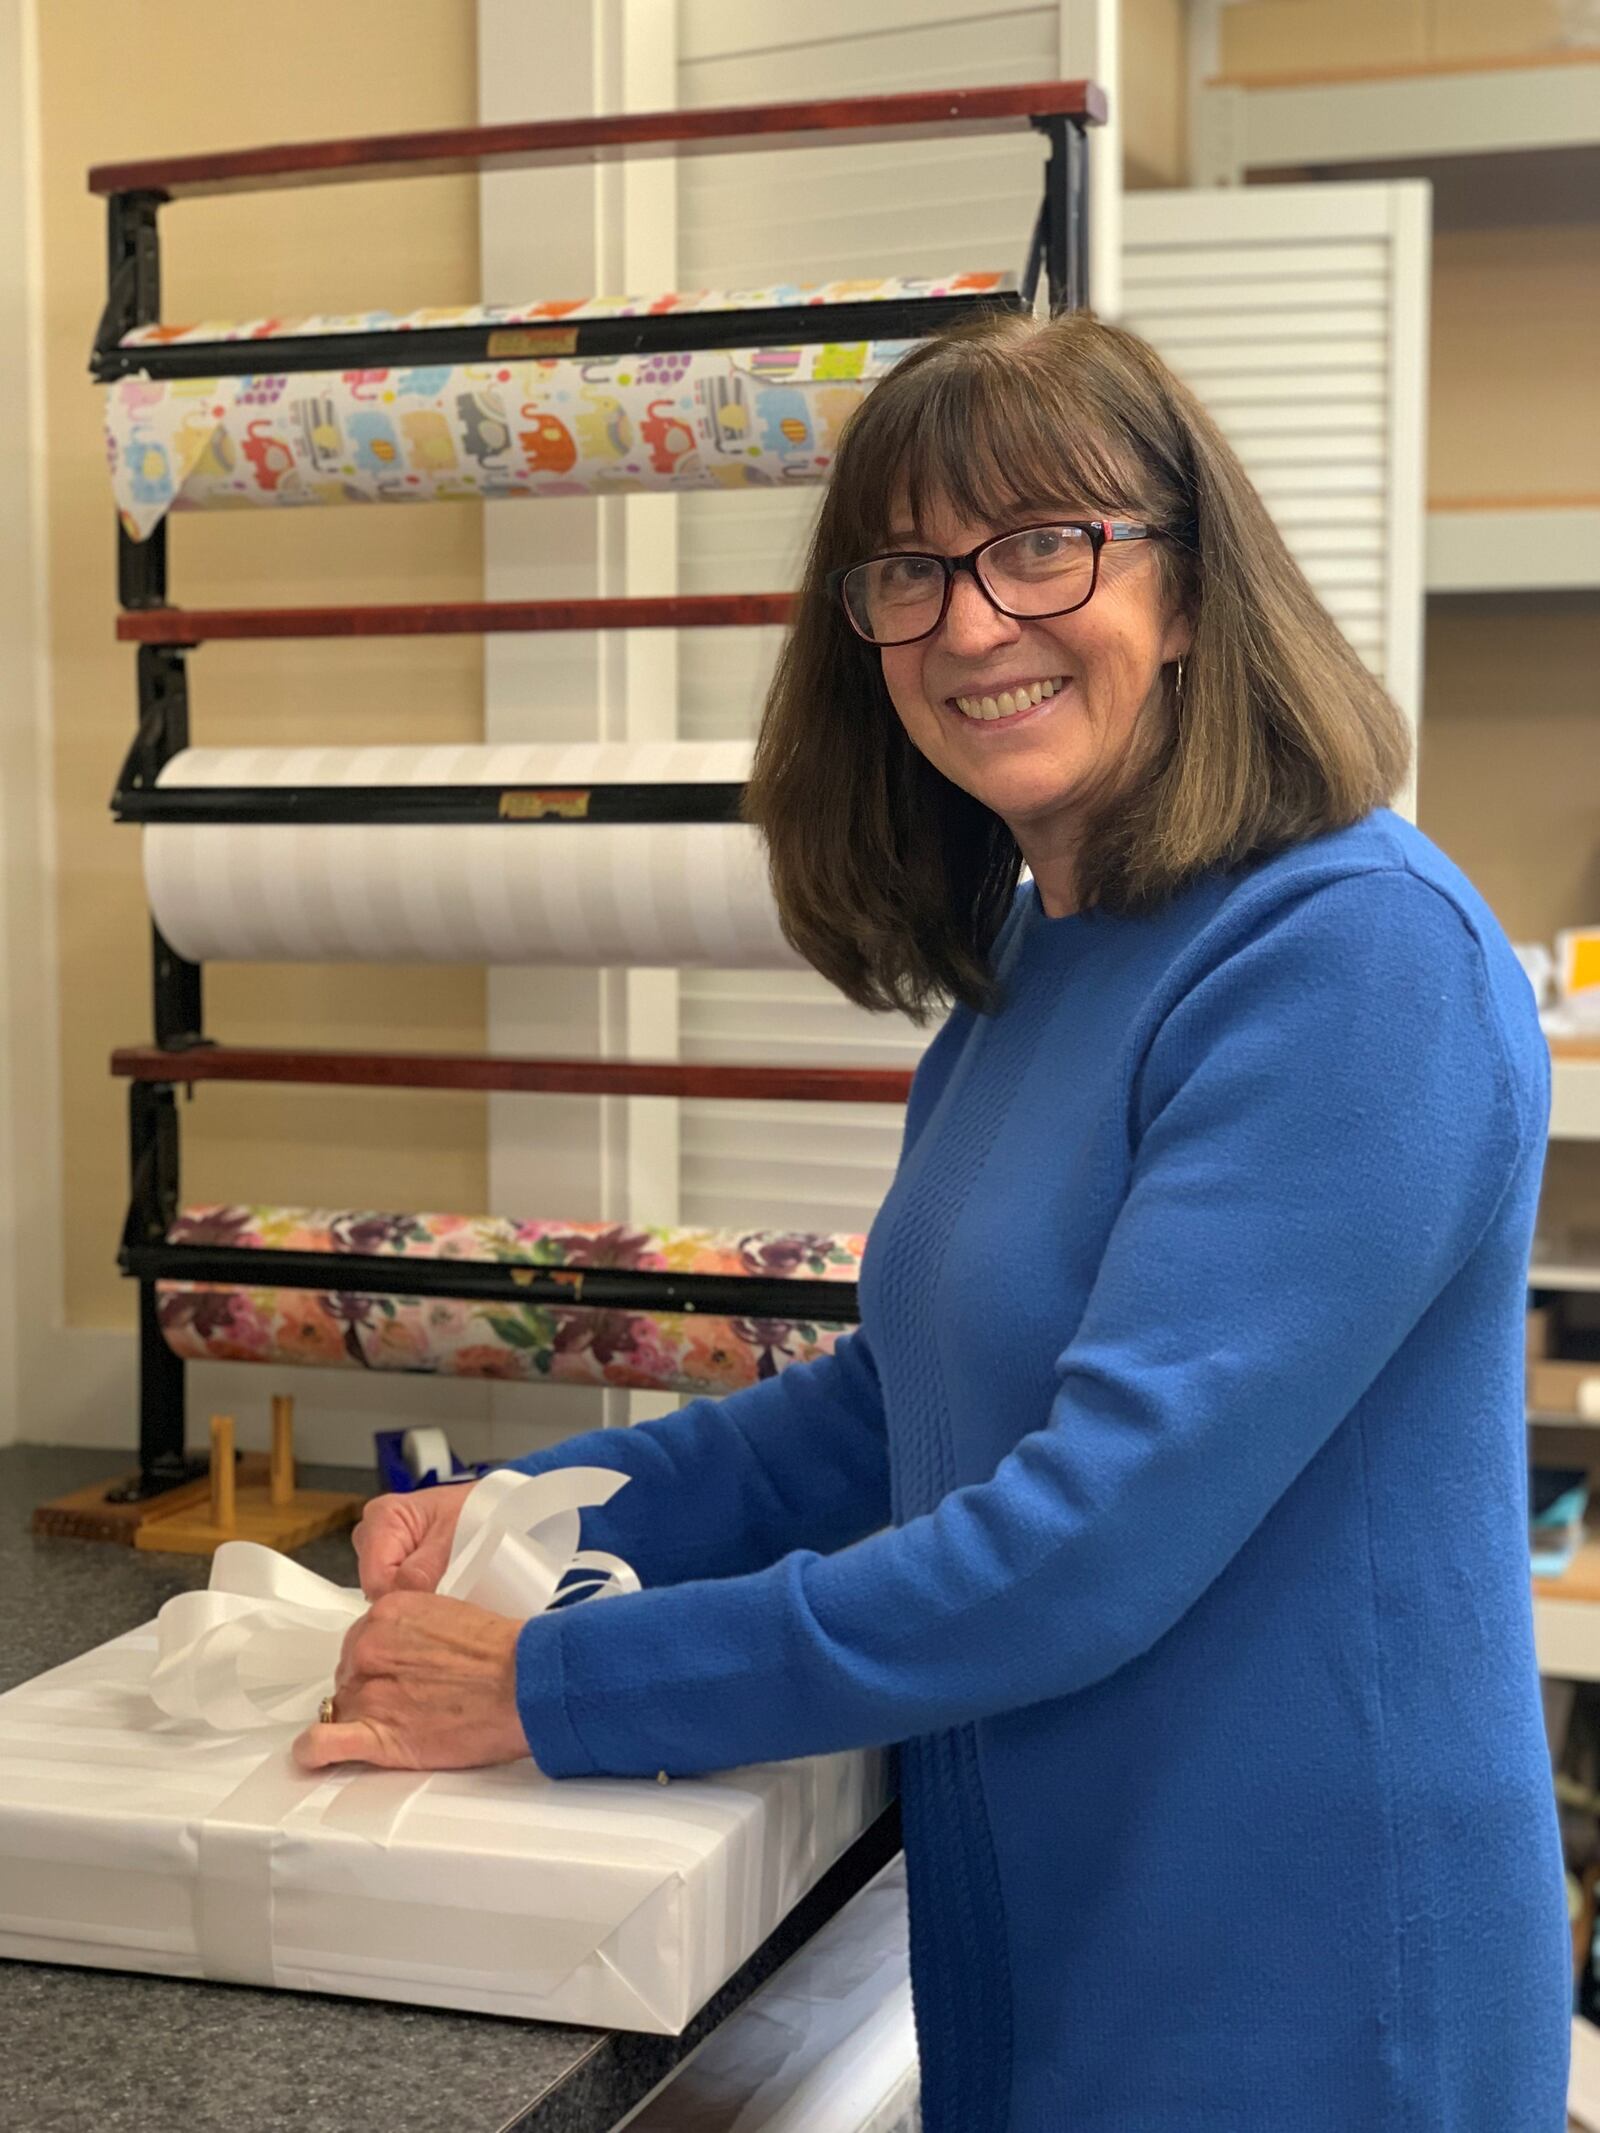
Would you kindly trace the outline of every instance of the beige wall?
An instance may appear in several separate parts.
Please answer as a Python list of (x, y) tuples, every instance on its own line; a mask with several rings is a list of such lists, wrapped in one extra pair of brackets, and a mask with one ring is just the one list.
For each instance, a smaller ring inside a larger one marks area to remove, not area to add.
[(1187, 81), (1187, 0), (1122, 0), (1121, 55), (1124, 184), (1131, 190), (1183, 186), (1187, 177), (1186, 117)]
[[(1429, 494), (1436, 502), (1463, 496), (1600, 498), (1600, 211), (1591, 197), (1587, 218), (1576, 217), (1578, 174), (1559, 190), (1540, 176), (1518, 203), (1515, 172), (1500, 173), (1499, 220), (1465, 220), (1467, 205), (1451, 201), (1451, 224), (1438, 230), (1434, 241), (1429, 418)], [(1592, 156), (1581, 181), (1592, 196), (1595, 184)]]
[[(472, 123), (476, 111), (473, 0), (408, 0), (403, 15), (280, 0), (268, 22), (249, 0), (120, 0), (113, 37), (103, 0), (53, 0), (39, 6), (49, 478), (48, 568), (52, 618), (68, 1323), (129, 1324), (132, 1299), (112, 1263), (125, 1200), (124, 1091), (105, 1071), (113, 1044), (150, 1038), (148, 934), (135, 831), (110, 824), (105, 802), (135, 725), (134, 653), (116, 645), (113, 518), (86, 355), (104, 295), (104, 207), (84, 187), (89, 163), (301, 138)], [(180, 203), (162, 210), (163, 317), (176, 321), (475, 301), (478, 292), (476, 181), (454, 178), (335, 187)], [(192, 1196), (451, 1208), (483, 1205), (484, 1137), (481, 1104), (452, 1097), (204, 1090), (185, 1116), (186, 1191)], [(193, 733), (206, 744), (471, 740), (481, 733), (481, 647), (475, 638), (393, 645), (206, 648), (190, 660)], [(480, 515), (465, 507), (181, 517), (172, 525), (170, 598), (191, 605), (480, 597)], [(482, 1047), (483, 983), (480, 971), (255, 967), (208, 973), (208, 1028), (219, 1038), (287, 1043)]]

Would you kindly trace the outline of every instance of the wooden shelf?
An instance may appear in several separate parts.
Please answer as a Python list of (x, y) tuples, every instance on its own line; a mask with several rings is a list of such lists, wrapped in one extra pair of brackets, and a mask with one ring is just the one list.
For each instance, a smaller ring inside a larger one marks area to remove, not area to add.
[(1198, 183), (1241, 182), (1250, 171), (1385, 163), (1415, 165), (1429, 160), (1600, 146), (1600, 52), (1584, 49), (1489, 60), (1215, 78), (1199, 97)]
[(169, 200), (315, 184), (654, 159), (681, 153), (719, 153), (828, 145), (849, 134), (851, 145), (945, 137), (954, 126), (971, 135), (1026, 131), (1034, 117), (1052, 116), (1103, 124), (1106, 114), (1105, 94), (1095, 83), (1081, 80), (732, 107), (685, 109), (275, 145), (94, 166), (88, 188), (97, 195), (151, 191)]
[(171, 607), (125, 611), (118, 616), (115, 635), (121, 642), (182, 647), (217, 641), (360, 638), (580, 630), (772, 626), (788, 622), (795, 598), (788, 593), (644, 597), (600, 599), (397, 604), (342, 607), (187, 609)]
[(1600, 590), (1600, 494), (1543, 498), (1466, 498), (1432, 500), (1427, 514), (1425, 584), (1429, 595)]

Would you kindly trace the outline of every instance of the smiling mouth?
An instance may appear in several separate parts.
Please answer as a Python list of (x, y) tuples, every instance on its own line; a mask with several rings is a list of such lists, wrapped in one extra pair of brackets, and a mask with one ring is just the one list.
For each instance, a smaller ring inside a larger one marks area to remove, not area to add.
[(991, 722), (1015, 716), (1060, 693), (1066, 686), (1067, 677), (1058, 676), (1017, 684), (992, 694), (955, 696), (945, 700), (965, 717), (976, 722)]

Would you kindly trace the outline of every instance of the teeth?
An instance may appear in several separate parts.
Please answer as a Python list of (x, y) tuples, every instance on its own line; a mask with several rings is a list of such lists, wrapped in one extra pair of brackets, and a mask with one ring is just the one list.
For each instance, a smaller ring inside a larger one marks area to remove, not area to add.
[(1054, 695), (1064, 686), (1064, 677), (1054, 677), (1001, 692), (999, 696), (959, 697), (954, 699), (959, 710), (967, 717), (986, 721), (1003, 718)]

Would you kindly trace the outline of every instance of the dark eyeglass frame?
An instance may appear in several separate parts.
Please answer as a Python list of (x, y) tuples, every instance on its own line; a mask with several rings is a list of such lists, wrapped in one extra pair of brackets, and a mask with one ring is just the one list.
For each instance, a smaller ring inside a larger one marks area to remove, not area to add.
[[(1088, 603), (1097, 587), (1100, 555), (1104, 545), (1115, 542), (1159, 538), (1159, 530), (1144, 522), (1100, 519), (1093, 520), (1054, 518), (1013, 528), (982, 543), (962, 556), (946, 556), (918, 550), (887, 551), (828, 573), (825, 582), (830, 593), (837, 598), (856, 637), (877, 649), (898, 648), (935, 634), (946, 619), (956, 573), (966, 570), (992, 607), (1010, 619), (1049, 619), (1076, 611)], [(1085, 532), (1091, 540), (1092, 559), (1089, 586), (1082, 599), (1056, 610), (1019, 612), (1004, 605), (985, 582), (977, 566), (987, 551), (1020, 535), (1037, 530), (1071, 530)], [(869, 635), (858, 624), (845, 595), (845, 580), (855, 571), (874, 563), (910, 557), (940, 565), (945, 578), (938, 616), (924, 631), (886, 643)]]

